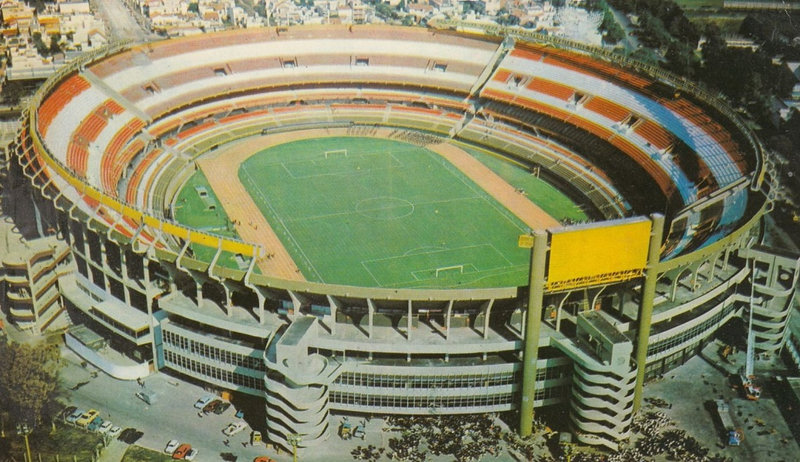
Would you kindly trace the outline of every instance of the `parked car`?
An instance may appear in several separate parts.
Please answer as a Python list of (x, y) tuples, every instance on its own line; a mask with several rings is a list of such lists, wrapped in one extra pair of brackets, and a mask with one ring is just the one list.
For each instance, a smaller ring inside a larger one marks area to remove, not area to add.
[(276, 462), (275, 460), (267, 456), (259, 456), (255, 458), (254, 458), (253, 462)]
[(244, 429), (246, 425), (242, 422), (235, 422), (229, 424), (224, 430), (223, 428), (223, 433), (227, 436), (232, 436), (238, 433)]
[(71, 423), (76, 423), (79, 418), (85, 413), (85, 411), (80, 409), (75, 409), (70, 415), (65, 418), (66, 422)]
[(73, 413), (77, 410), (77, 406), (68, 406), (62, 411), (61, 415), (64, 420), (65, 420)]
[(105, 434), (108, 433), (111, 428), (112, 428), (113, 424), (111, 421), (105, 421), (98, 427), (97, 432), (101, 434)]
[(77, 425), (85, 427), (99, 415), (99, 411), (92, 409), (84, 412), (75, 422)]
[(218, 415), (220, 415), (224, 413), (228, 408), (230, 408), (231, 404), (227, 402), (221, 402), (219, 405), (214, 408), (213, 412)]
[(191, 448), (187, 453), (185, 457), (183, 458), (186, 460), (193, 461), (196, 456), (198, 452), (198, 450), (194, 448)]
[(200, 398), (195, 402), (194, 407), (201, 410), (210, 402), (215, 399), (215, 395), (207, 395)]
[(214, 409), (222, 403), (222, 401), (218, 399), (215, 399), (208, 403), (202, 408), (203, 412), (207, 414), (214, 411)]
[(104, 421), (101, 417), (97, 416), (95, 416), (95, 418), (91, 420), (87, 426), (86, 425), (87, 430), (94, 432), (98, 431), (104, 422)]
[(107, 435), (111, 438), (116, 438), (121, 435), (122, 429), (122, 428), (118, 426), (114, 426), (108, 431)]
[(180, 444), (178, 441), (173, 439), (168, 442), (164, 450), (164, 452), (168, 454), (172, 454), (176, 451)]
[(184, 443), (179, 446), (172, 454), (172, 458), (175, 459), (184, 459), (187, 454), (191, 449), (191, 445)]

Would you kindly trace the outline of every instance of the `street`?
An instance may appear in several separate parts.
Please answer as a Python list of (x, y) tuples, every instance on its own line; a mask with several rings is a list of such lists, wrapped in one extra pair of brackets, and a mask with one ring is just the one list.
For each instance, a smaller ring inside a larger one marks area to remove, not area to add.
[(138, 16), (127, 7), (122, 0), (91, 0), (91, 4), (101, 16), (109, 29), (110, 39), (117, 40), (132, 40), (138, 42), (146, 40), (150, 34), (137, 22), (134, 15)]

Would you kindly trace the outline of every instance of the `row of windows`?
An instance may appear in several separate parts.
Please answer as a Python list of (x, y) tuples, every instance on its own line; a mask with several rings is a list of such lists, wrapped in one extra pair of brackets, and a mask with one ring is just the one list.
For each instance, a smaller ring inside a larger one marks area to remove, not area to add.
[(263, 391), (265, 388), (263, 379), (252, 377), (234, 372), (228, 371), (195, 361), (168, 350), (164, 350), (165, 361), (168, 366), (176, 366), (187, 371), (220, 381), (235, 385)]
[(164, 343), (187, 352), (201, 356), (216, 361), (239, 367), (244, 367), (255, 370), (266, 370), (266, 367), (262, 359), (228, 351), (223, 349), (203, 344), (173, 332), (164, 331)]
[(510, 405), (514, 402), (514, 393), (504, 393), (495, 395), (463, 396), (404, 396), (382, 395), (366, 395), (351, 393), (330, 391), (330, 402), (334, 404), (379, 407), (408, 408), (430, 409), (441, 408), (478, 407), (487, 406)]
[(467, 388), (515, 384), (519, 378), (517, 372), (492, 374), (433, 376), (386, 375), (354, 372), (347, 372), (342, 374), (336, 379), (335, 384), (369, 387), (392, 388)]
[(719, 324), (723, 318), (727, 316), (735, 309), (735, 305), (731, 304), (715, 315), (703, 322), (677, 335), (653, 344), (648, 347), (647, 355), (650, 356), (668, 350), (684, 343), (691, 339), (701, 335), (709, 330), (713, 326)]
[(92, 315), (102, 320), (109, 325), (131, 337), (136, 338), (140, 338), (146, 336), (149, 332), (148, 327), (143, 327), (138, 330), (134, 330), (120, 323), (99, 310), (92, 308), (91, 311)]

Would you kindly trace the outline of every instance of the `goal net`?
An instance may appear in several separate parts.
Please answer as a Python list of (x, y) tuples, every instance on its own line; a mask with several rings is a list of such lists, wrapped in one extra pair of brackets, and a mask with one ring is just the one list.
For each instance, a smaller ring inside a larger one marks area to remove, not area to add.
[(445, 275), (452, 274), (463, 274), (464, 268), (463, 264), (461, 265), (456, 265), (437, 268), (435, 271), (435, 277), (438, 278), (443, 274)]
[(333, 150), (325, 151), (324, 153), (325, 159), (329, 159), (328, 158), (333, 156), (340, 157), (347, 157), (348, 152), (347, 149), (336, 149), (338, 150)]

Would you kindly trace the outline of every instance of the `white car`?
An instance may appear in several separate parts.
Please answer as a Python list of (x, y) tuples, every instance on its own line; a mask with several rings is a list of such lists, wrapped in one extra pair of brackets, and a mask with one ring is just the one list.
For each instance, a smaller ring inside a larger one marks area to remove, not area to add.
[(210, 402), (214, 399), (217, 398), (213, 395), (207, 395), (200, 398), (195, 402), (194, 407), (198, 409), (202, 409)]
[(112, 428), (113, 424), (111, 421), (104, 421), (97, 430), (98, 433), (103, 434), (104, 434), (108, 433), (111, 428)]
[(164, 450), (165, 453), (169, 454), (173, 454), (179, 446), (180, 444), (178, 441), (173, 439), (168, 442)]
[(196, 456), (198, 452), (198, 450), (194, 448), (191, 448), (184, 457), (185, 460), (193, 461)]
[(120, 435), (122, 431), (121, 427), (117, 426), (113, 426), (108, 432), (107, 435), (111, 438), (116, 438)]
[(233, 423), (230, 423), (223, 431), (223, 433), (227, 436), (232, 436), (238, 433), (244, 429), (246, 425), (242, 422), (237, 422)]

